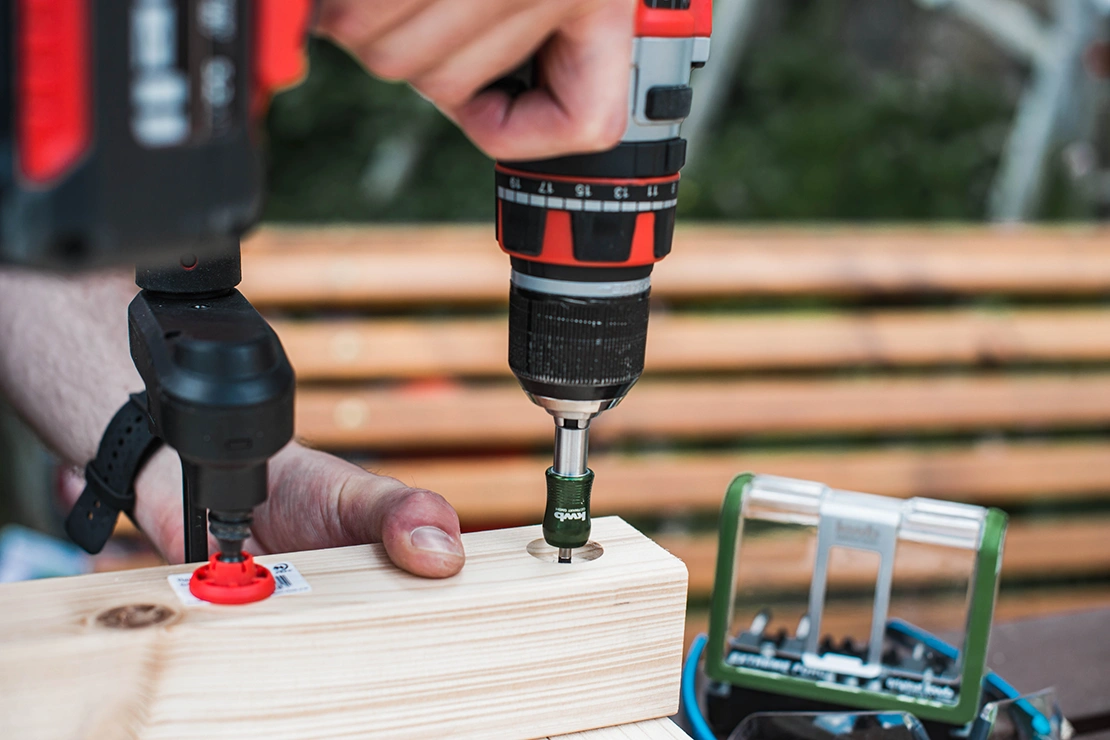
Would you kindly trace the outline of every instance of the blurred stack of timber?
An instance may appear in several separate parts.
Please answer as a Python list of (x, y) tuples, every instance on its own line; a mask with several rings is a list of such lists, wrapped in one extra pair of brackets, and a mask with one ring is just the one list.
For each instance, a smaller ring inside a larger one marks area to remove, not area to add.
[[(692, 632), (703, 629), (716, 549), (715, 512), (732, 475), (747, 470), (819, 480), (837, 487), (895, 496), (929, 496), (1004, 507), (1011, 515), (998, 617), (1006, 619), (1110, 605), (1110, 278), (1110, 231), (1096, 228), (884, 228), (758, 229), (680, 228), (672, 255), (656, 269), (646, 374), (622, 405), (595, 422), (591, 466), (596, 472), (594, 514), (621, 514), (689, 564)], [(552, 430), (548, 415), (527, 401), (507, 369), (505, 305), (510, 267), (487, 225), (445, 227), (264, 229), (245, 243), (243, 292), (272, 320), (299, 375), (297, 434), (310, 443), (448, 497), (468, 530), (535, 522), (541, 517)], [(769, 579), (809, 577), (781, 566), (773, 541), (762, 552)]]

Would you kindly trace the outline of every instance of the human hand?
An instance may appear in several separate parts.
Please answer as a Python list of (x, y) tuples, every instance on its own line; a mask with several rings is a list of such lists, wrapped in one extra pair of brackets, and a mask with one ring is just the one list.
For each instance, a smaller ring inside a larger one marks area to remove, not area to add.
[[(618, 144), (626, 126), (635, 6), (638, 0), (321, 0), (319, 28), (351, 51), (373, 74), (389, 80), (406, 81), (452, 119), (478, 147), (496, 159), (535, 159), (608, 149)], [(501, 91), (482, 91), (492, 82), (516, 69), (535, 53), (541, 86), (514, 99)]]
[[(429, 491), (410, 488), (392, 478), (375, 475), (333, 456), (292, 442), (271, 459), (269, 466), (269, 498), (254, 510), (253, 535), (244, 548), (253, 554), (290, 551), (382, 542), (391, 560), (402, 569), (426, 577), (448, 577), (461, 570), (465, 558), (457, 515), (446, 499)], [(173, 563), (183, 561), (181, 470), (176, 453), (164, 446), (143, 468), (136, 482), (136, 519), (157, 549)], [(65, 482), (63, 493), (71, 506), (84, 484), (76, 470)], [(209, 550), (215, 552), (215, 543), (210, 541)]]

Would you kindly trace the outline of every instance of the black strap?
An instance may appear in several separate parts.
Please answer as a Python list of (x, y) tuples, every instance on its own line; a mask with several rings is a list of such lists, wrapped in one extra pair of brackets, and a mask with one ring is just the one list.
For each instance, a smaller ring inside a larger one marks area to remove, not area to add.
[(120, 511), (133, 518), (135, 496), (133, 484), (141, 468), (163, 442), (150, 432), (148, 425), (145, 394), (134, 394), (117, 412), (109, 424), (101, 440), (96, 457), (85, 466), (86, 487), (66, 519), (65, 528), (71, 539), (88, 552), (94, 554), (100, 552), (114, 530)]

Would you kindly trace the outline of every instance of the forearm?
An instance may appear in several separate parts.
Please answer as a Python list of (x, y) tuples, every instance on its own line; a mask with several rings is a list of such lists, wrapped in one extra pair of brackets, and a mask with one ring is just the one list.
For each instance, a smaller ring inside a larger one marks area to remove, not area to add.
[(142, 390), (142, 382), (132, 364), (128, 347), (127, 306), (137, 291), (131, 272), (119, 271), (63, 276), (8, 269), (0, 270), (0, 390), (63, 462), (81, 466), (95, 455), (98, 442), (107, 424), (130, 393)]

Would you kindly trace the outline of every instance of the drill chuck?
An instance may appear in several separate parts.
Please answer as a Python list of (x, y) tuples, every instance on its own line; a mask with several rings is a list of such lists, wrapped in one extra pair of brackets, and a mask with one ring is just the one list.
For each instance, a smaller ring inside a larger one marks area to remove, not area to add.
[(212, 535), (216, 540), (220, 551), (219, 556), (222, 562), (240, 562), (245, 558), (242, 549), (244, 541), (249, 537), (253, 517), (251, 510), (231, 511), (214, 511), (209, 511), (209, 528)]
[[(509, 365), (524, 389), (534, 396), (590, 401), (623, 397), (640, 376), (644, 366), (649, 310), (649, 283), (647, 279), (617, 283), (571, 283), (564, 281), (525, 280), (515, 272), (510, 294), (509, 331)], [(559, 282), (562, 293), (541, 292), (538, 283)], [(603, 289), (629, 283), (633, 292), (606, 294)]]

